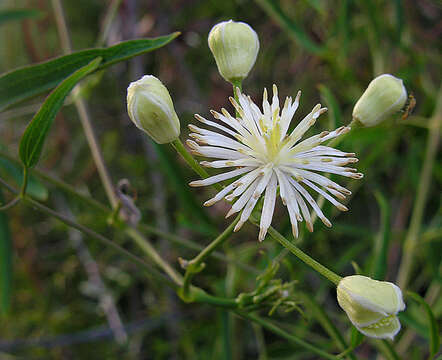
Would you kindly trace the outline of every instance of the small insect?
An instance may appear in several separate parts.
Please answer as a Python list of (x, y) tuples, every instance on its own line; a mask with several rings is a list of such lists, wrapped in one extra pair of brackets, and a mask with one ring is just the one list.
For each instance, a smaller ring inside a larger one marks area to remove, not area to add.
[(411, 93), (408, 98), (408, 100), (403, 111), (402, 120), (404, 120), (408, 118), (411, 114), (413, 110), (416, 105), (416, 100), (415, 98)]

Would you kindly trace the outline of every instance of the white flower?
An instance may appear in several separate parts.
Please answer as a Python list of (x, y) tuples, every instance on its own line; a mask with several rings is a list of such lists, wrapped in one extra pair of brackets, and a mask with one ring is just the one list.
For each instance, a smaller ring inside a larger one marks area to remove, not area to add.
[(294, 101), (288, 96), (281, 112), (276, 85), (274, 85), (272, 104), (268, 102), (266, 89), (264, 89), (262, 111), (250, 98), (236, 89), (239, 105), (233, 98), (229, 99), (240, 116), (234, 119), (224, 108), (219, 112), (211, 111), (212, 115), (223, 124), (207, 120), (199, 115), (195, 115), (197, 120), (222, 132), (217, 132), (190, 125), (192, 139), (186, 142), (194, 154), (220, 160), (200, 162), (206, 167), (219, 168), (237, 168), (230, 171), (201, 180), (191, 182), (190, 186), (206, 186), (239, 176), (239, 178), (228, 185), (213, 198), (205, 202), (204, 206), (209, 206), (224, 198), (230, 201), (237, 198), (226, 217), (242, 210), (241, 217), (234, 231), (238, 231), (247, 220), (260, 197), (265, 192), (260, 226), (259, 241), (263, 240), (271, 223), (273, 215), (278, 185), (283, 204), (287, 206), (294, 236), (298, 237), (298, 224), (304, 217), (308, 230), (313, 231), (312, 221), (306, 202), (310, 205), (326, 226), (331, 227), (330, 223), (306, 188), (314, 190), (342, 211), (349, 210), (333, 197), (343, 199), (352, 192), (315, 171), (337, 174), (359, 180), (363, 175), (353, 168), (345, 167), (346, 164), (358, 162), (353, 153), (346, 153), (320, 144), (349, 131), (350, 127), (341, 127), (331, 132), (326, 131), (301, 141), (306, 132), (327, 109), (318, 104), (312, 110), (292, 131), (288, 132), (292, 118), (299, 104), (300, 90)]

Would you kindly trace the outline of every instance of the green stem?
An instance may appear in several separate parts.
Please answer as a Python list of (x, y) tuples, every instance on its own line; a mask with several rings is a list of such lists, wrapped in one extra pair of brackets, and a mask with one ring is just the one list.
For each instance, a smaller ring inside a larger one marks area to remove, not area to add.
[(23, 168), (23, 183), (20, 191), (18, 195), (13, 198), (10, 202), (0, 207), (0, 211), (5, 211), (10, 209), (20, 202), (21, 199), (23, 199), (26, 193), (26, 190), (28, 182), (28, 169), (25, 165)]
[(200, 165), (186, 149), (180, 139), (178, 138), (172, 142), (172, 145), (175, 149), (181, 156), (186, 162), (201, 178), (205, 178), (209, 177), (209, 175), (205, 169), (200, 166)]
[[(291, 242), (288, 240), (272, 227), (269, 227), (268, 232), (272, 238), (279, 242), (283, 246), (286, 248), (307, 265), (320, 274), (332, 282), (336, 285), (341, 281), (341, 277), (318, 262), (305, 253)], [(257, 219), (251, 216), (250, 221), (255, 225), (259, 227), (259, 223)]]
[[(90, 118), (85, 101), (79, 96), (81, 87), (78, 84), (73, 91), (73, 98), (76, 99), (74, 102), (87, 140), (91, 151), (92, 156), (106, 194), (111, 204), (112, 208), (116, 207), (118, 203), (118, 199), (114, 191), (114, 187), (108, 171), (105, 164), (100, 147), (90, 120)], [(66, 24), (62, 5), (60, 0), (52, 0), (52, 4), (54, 9), (54, 14), (62, 48), (64, 54), (69, 54), (72, 52), (70, 39), (68, 29)]]
[(408, 285), (410, 275), (412, 268), (418, 241), (418, 237), (421, 227), (426, 202), (432, 176), (432, 171), (434, 164), (438, 146), (440, 139), (440, 129), (442, 121), (442, 88), (440, 88), (438, 95), (435, 112), (429, 122), (429, 129), (428, 139), (424, 163), (419, 181), (419, 184), (411, 218), (410, 226), (404, 242), (402, 257), (398, 273), (397, 284), (404, 291)]
[(19, 195), (15, 196), (10, 202), (0, 207), (0, 211), (4, 211), (8, 210), (16, 205), (20, 201), (22, 197)]
[(240, 218), (239, 214), (232, 223), (215, 239), (202, 250), (196, 257), (185, 264), (186, 270), (184, 277), (183, 286), (183, 296), (188, 296), (189, 292), (191, 281), (194, 275), (199, 272), (204, 268), (204, 261), (214, 250), (225, 242), (229, 238), (233, 231), (235, 226), (238, 222)]
[(313, 297), (305, 293), (299, 293), (298, 295), (301, 299), (304, 304), (312, 310), (314, 315), (322, 327), (336, 343), (338, 347), (342, 351), (340, 354), (340, 358), (345, 356), (352, 360), (356, 360), (356, 356), (351, 353), (354, 349), (348, 347), (344, 337), (336, 327), (333, 322), (329, 317), (323, 307), (319, 305)]
[[(47, 182), (53, 185), (67, 194), (84, 203), (91, 209), (101, 212), (105, 216), (112, 216), (115, 210), (112, 210), (101, 203), (90, 197), (77, 192), (74, 187), (48, 174), (48, 172), (35, 168), (29, 169), (31, 175), (34, 175)], [(165, 232), (147, 224), (138, 224), (138, 230), (150, 234), (156, 235), (169, 241), (196, 251), (200, 251), (204, 249), (201, 245), (188, 239), (182, 238), (171, 233)], [(231, 263), (253, 274), (258, 274), (258, 271), (254, 268), (235, 260), (230, 259), (220, 252), (214, 251), (210, 256), (222, 261)], [(0, 150), (0, 157), (4, 158), (13, 163), (18, 165), (22, 164), (19, 160)], [(116, 221), (110, 224), (114, 227), (121, 230), (121, 224)]]
[[(93, 238), (112, 248), (129, 260), (142, 267), (150, 276), (157, 277), (161, 279), (174, 288), (176, 288), (176, 284), (170, 280), (166, 276), (138, 257), (134, 255), (111, 240), (92, 230), (82, 225), (75, 222), (40, 203), (25, 195), (23, 200), (31, 206), (45, 214), (55, 218), (67, 225), (78, 230), (91, 238)], [(8, 184), (2, 179), (0, 177), (0, 184), (16, 195), (20, 192)]]
[(329, 354), (318, 348), (287, 332), (268, 321), (264, 319), (253, 314), (247, 313), (242, 311), (236, 310), (235, 313), (239, 316), (254, 322), (260, 325), (264, 328), (284, 338), (290, 342), (320, 356), (324, 359), (329, 359), (336, 360), (337, 357)]
[(183, 282), (182, 276), (171, 267), (157, 252), (150, 242), (141, 235), (136, 229), (131, 227), (127, 227), (125, 231), (135, 242), (149, 257), (153, 262), (157, 265), (173, 280), (176, 285), (181, 286)]
[(115, 17), (122, 2), (122, 0), (112, 0), (111, 4), (109, 6), (103, 21), (103, 25), (98, 39), (96, 43), (96, 47), (100, 47), (103, 46), (108, 38), (111, 28), (112, 23), (115, 18)]
[(25, 196), (28, 183), (28, 167), (24, 166), (23, 169), (23, 182), (22, 187), (20, 193), (20, 197), (24, 197)]

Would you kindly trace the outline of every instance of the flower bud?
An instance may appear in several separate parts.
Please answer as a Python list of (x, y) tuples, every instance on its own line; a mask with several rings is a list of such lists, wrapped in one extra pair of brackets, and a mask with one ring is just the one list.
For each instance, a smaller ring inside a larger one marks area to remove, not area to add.
[(248, 24), (241, 22), (235, 22), (231, 20), (230, 21), (222, 22), (214, 26), (211, 30), (208, 37), (208, 45), (216, 61), (219, 72), (225, 80), (230, 82), (241, 81), (246, 77), (255, 63), (259, 48), (259, 40), (257, 34)]
[(406, 308), (402, 298), (402, 293), (399, 287), (392, 283), (383, 281), (374, 280), (368, 277), (357, 275), (344, 277), (339, 283), (337, 289), (337, 298), (340, 306), (346, 313), (353, 325), (362, 333), (367, 336), (377, 338), (388, 338), (392, 339), (399, 331), (401, 326), (396, 314)]
[(389, 74), (383, 74), (372, 80), (367, 88), (356, 104), (353, 110), (353, 119), (357, 120), (364, 126), (369, 127), (374, 126), (383, 121), (391, 115), (397, 112), (403, 108), (407, 99), (407, 93), (402, 80)]
[(154, 141), (160, 144), (171, 142), (179, 137), (180, 133), (180, 123), (174, 108), (172, 100), (167, 89), (160, 80), (151, 75), (145, 75), (140, 79), (130, 84), (127, 90), (127, 108), (129, 116), (136, 126), (147, 133)]

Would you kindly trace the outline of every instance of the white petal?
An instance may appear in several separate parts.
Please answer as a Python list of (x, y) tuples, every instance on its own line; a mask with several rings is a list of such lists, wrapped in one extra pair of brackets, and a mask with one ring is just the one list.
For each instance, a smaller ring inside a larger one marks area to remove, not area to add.
[(331, 227), (332, 226), (331, 222), (327, 219), (320, 208), (317, 204), (316, 202), (308, 192), (308, 191), (304, 189), (301, 185), (294, 180), (293, 179), (289, 179), (290, 183), (301, 193), (311, 206), (321, 220), (327, 227)]
[(247, 174), (236, 181), (233, 184), (236, 188), (232, 193), (225, 198), (230, 201), (234, 199), (236, 197), (242, 194), (248, 187), (258, 176), (263, 175), (262, 172), (262, 168), (257, 168)]
[(299, 204), (300, 209), (303, 216), (306, 222), (307, 229), (311, 232), (313, 232), (313, 225), (311, 219), (310, 213), (304, 200), (301, 195), (296, 189), (296, 188), (292, 186), (291, 189), (293, 192), (295, 196), (297, 204)]
[(356, 179), (359, 179), (363, 177), (363, 174), (355, 172), (357, 171), (357, 170), (353, 168), (341, 167), (330, 165), (331, 166), (326, 165), (314, 164), (295, 164), (292, 168), (298, 169), (302, 169), (320, 171), (339, 175), (349, 177)]
[(297, 158), (298, 157), (302, 157), (307, 156), (305, 157), (314, 156), (339, 156), (344, 157), (351, 156), (355, 156), (355, 153), (348, 153), (340, 151), (340, 150), (325, 146), (319, 145), (317, 146), (312, 148), (312, 149), (305, 151), (296, 153)]
[(233, 205), (229, 212), (227, 213), (226, 218), (237, 212), (241, 211), (241, 210), (252, 196), (253, 192), (254, 192), (259, 181), (259, 179), (256, 179), (249, 187), (240, 197)]
[(252, 167), (246, 167), (242, 168), (220, 174), (206, 178), (206, 179), (194, 181), (189, 184), (191, 186), (195, 187), (211, 185), (219, 182), (225, 180), (229, 179), (247, 172), (251, 171)]
[(225, 127), (220, 124), (210, 121), (197, 114), (195, 114), (195, 118), (201, 122), (205, 124), (219, 129), (226, 133), (231, 135), (235, 137), (236, 133), (230, 129), (229, 129)]
[(339, 210), (344, 211), (348, 211), (348, 208), (342, 204), (337, 201), (332, 197), (324, 191), (319, 188), (311, 182), (308, 180), (303, 180), (303, 184), (304, 183), (311, 188), (317, 192), (339, 209)]
[(186, 143), (191, 150), (191, 152), (197, 155), (214, 158), (229, 159), (235, 159), (244, 158), (245, 155), (235, 150), (232, 150), (219, 147), (211, 146), (201, 146), (196, 142), (192, 140), (187, 140)]
[(272, 175), (265, 192), (263, 208), (261, 216), (259, 237), (259, 241), (263, 241), (270, 225), (272, 220), (275, 205), (277, 185), (277, 181), (275, 173), (272, 170)]
[(234, 189), (234, 188), (233, 184), (231, 184), (227, 186), (219, 192), (211, 199), (207, 200), (204, 204), (204, 206), (210, 206), (214, 204), (224, 198), (224, 196)]
[(291, 97), (287, 108), (287, 110), (284, 106), (281, 116), (281, 142), (283, 139), (286, 135), (292, 119), (299, 105), (299, 100), (301, 95), (301, 91), (298, 91), (297, 95), (292, 105), (291, 102)]
[(206, 161), (202, 161), (200, 164), (206, 167), (217, 168), (235, 167), (246, 166), (260, 166), (261, 162), (259, 160), (252, 158), (248, 157), (246, 158), (234, 160), (219, 160), (210, 162)]
[(351, 191), (341, 186), (335, 182), (322, 175), (309, 171), (300, 169), (296, 169), (299, 174), (304, 178), (312, 181), (324, 187), (329, 191), (333, 193), (334, 192), (330, 190), (335, 190), (343, 194), (344, 198), (347, 195), (351, 195)]
[(305, 133), (316, 121), (320, 114), (326, 111), (326, 108), (321, 108), (321, 104), (317, 104), (312, 110), (295, 128), (289, 136), (289, 140), (285, 146), (284, 144), (284, 148), (290, 148), (298, 141), (300, 140)]

